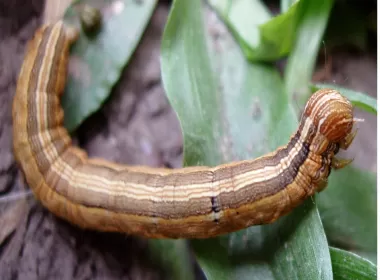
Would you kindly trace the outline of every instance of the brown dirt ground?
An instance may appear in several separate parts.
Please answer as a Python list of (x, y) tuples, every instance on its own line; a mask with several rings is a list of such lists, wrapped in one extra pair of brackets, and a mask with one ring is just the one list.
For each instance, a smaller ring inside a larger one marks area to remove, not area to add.
[[(164, 273), (149, 261), (149, 252), (145, 242), (140, 239), (119, 234), (107, 234), (81, 230), (55, 217), (32, 198), (0, 203), (0, 273), (2, 279), (165, 279)], [(160, 40), (168, 10), (168, 4), (160, 3), (137, 51), (110, 99), (101, 110), (83, 124), (76, 135), (77, 142), (93, 156), (103, 157), (114, 161), (136, 164), (177, 167), (181, 166), (182, 154), (182, 140), (178, 121), (166, 98), (160, 81), (159, 50)], [(11, 148), (11, 103), (15, 88), (15, 84), (23, 56), (25, 44), (39, 24), (43, 6), (43, 0), (24, 1), (20, 0), (0, 2), (0, 191), (1, 199), (12, 193), (27, 190), (14, 161)], [(365, 92), (377, 97), (376, 54), (340, 52), (332, 55), (332, 63), (331, 72), (327, 80), (346, 87)], [(355, 164), (366, 169), (376, 170), (376, 117), (359, 111), (358, 116), (366, 119), (360, 126), (360, 133), (351, 152), (356, 157)]]

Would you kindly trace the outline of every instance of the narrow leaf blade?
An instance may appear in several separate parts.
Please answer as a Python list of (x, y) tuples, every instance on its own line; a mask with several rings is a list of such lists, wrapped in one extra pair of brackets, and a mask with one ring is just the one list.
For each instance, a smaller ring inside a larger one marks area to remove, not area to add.
[(377, 270), (375, 265), (367, 260), (362, 258), (355, 254), (345, 251), (336, 248), (330, 247), (330, 252), (333, 268), (334, 280), (373, 280), (377, 279)]
[[(109, 95), (113, 87), (119, 78), (123, 69), (128, 62), (140, 40), (155, 7), (157, 0), (147, 0), (140, 3), (130, 0), (123, 0), (119, 1), (111, 0), (101, 0), (99, 7), (103, 16), (100, 32), (95, 37), (88, 36), (81, 31), (80, 36), (71, 49), (68, 78), (66, 86), (65, 93), (62, 98), (62, 104), (65, 114), (65, 126), (69, 131), (73, 131), (90, 115), (100, 108), (100, 107)], [(84, 3), (91, 4), (91, 1), (80, 0), (75, 2), (74, 6), (70, 7), (65, 15), (65, 20), (69, 24), (79, 26), (77, 9), (79, 9)]]

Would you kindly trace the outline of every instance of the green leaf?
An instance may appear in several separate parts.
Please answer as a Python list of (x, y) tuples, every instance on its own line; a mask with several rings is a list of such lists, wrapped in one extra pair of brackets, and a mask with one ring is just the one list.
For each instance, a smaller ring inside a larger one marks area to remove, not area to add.
[(172, 279), (191, 280), (195, 279), (194, 270), (191, 264), (191, 259), (188, 248), (188, 244), (185, 240), (181, 240), (149, 239), (148, 241), (150, 254), (150, 258), (152, 262), (159, 265), (165, 271), (167, 279)]
[(333, 1), (331, 0), (312, 1), (299, 1), (298, 5), (299, 13), (299, 22), (297, 34), (297, 38), (295, 42), (287, 63), (284, 76), (285, 76), (285, 85), (287, 93), (301, 105), (305, 104), (306, 100), (310, 96), (309, 85), (310, 81), (315, 68), (315, 63), (318, 52), (324, 32), (326, 27)]
[[(101, 30), (96, 36), (88, 36), (81, 31), (78, 41), (73, 46), (71, 50), (69, 73), (65, 91), (62, 99), (62, 103), (65, 114), (65, 127), (70, 131), (74, 130), (90, 115), (100, 108), (100, 107), (109, 95), (113, 87), (118, 80), (122, 71), (129, 60), (140, 40), (155, 7), (157, 0), (136, 1), (128, 0), (114, 1), (116, 0), (102, 0), (100, 9), (103, 15)], [(83, 3), (91, 4), (93, 1), (76, 1), (75, 4), (68, 9), (65, 15), (65, 21), (71, 24), (75, 24), (79, 27), (79, 17), (77, 12)]]
[(377, 279), (377, 269), (375, 265), (367, 260), (362, 258), (355, 254), (345, 251), (336, 248), (330, 247), (330, 252), (333, 269), (334, 280), (373, 280)]
[(298, 1), (299, 0), (281, 0), (280, 3), (281, 13), (285, 13), (292, 5)]
[[(207, 279), (218, 279), (223, 280), (234, 279), (234, 267), (230, 260), (230, 256), (228, 252), (228, 236), (227, 236), (205, 240), (195, 241), (191, 242), (192, 247), (196, 255), (196, 259), (203, 271)], [(247, 273), (249, 275), (253, 274)]]
[(247, 58), (253, 61), (272, 61), (287, 55), (290, 51), (296, 35), (297, 19), (297, 8), (300, 3), (296, 3), (285, 13), (272, 18), (266, 7), (258, 0), (242, 0), (238, 1), (222, 0), (207, 0), (210, 4), (219, 14), (234, 35)]
[[(220, 118), (218, 110), (221, 101), (218, 97), (218, 93), (211, 66), (210, 66), (204, 41), (205, 37), (199, 16), (193, 20), (194, 10), (199, 12), (199, 0), (191, 4), (186, 4), (182, 1), (174, 1), (171, 10), (162, 40), (161, 55), (161, 62), (162, 78), (167, 95), (171, 104), (178, 115), (182, 129), (184, 140), (184, 165), (214, 165), (220, 163), (222, 159), (219, 149), (223, 125), (219, 122)], [(215, 107), (211, 110), (210, 105)]]
[(316, 197), (317, 204), (328, 239), (330, 244), (352, 250), (357, 250), (376, 253), (377, 249), (377, 230), (376, 226), (377, 216), (376, 181), (376, 174), (357, 169), (351, 166), (348, 166), (343, 169), (332, 173), (329, 179), (328, 187)]
[(338, 86), (334, 84), (323, 84), (319, 83), (319, 84), (312, 85), (311, 88), (313, 91), (324, 88), (330, 88), (335, 89), (339, 91), (350, 100), (353, 104), (353, 105), (370, 113), (377, 114), (377, 100), (367, 94), (355, 91)]
[[(319, 46), (333, 2), (332, 0), (316, 1), (301, 0), (297, 1), (291, 0), (285, 0), (281, 1), (281, 14), (271, 18), (270, 14), (264, 5), (259, 0), (241, 0), (237, 1), (225, 0), (207, 0), (210, 4), (218, 13), (235, 37), (247, 58), (252, 61), (273, 61), (288, 55), (296, 44), (296, 49), (302, 50), (306, 48), (304, 53), (313, 52), (316, 56), (315, 41)], [(306, 72), (304, 77), (311, 73)], [(315, 57), (309, 58), (313, 61)], [(298, 27), (302, 27), (301, 31)]]
[[(233, 160), (245, 159), (265, 153), (281, 144), (285, 144), (298, 125), (294, 106), (289, 100), (278, 72), (271, 66), (257, 63), (253, 64), (247, 63), (236, 44), (226, 31), (218, 33), (213, 29), (213, 34), (219, 39), (214, 44), (210, 39), (210, 35), (205, 33), (201, 15), (201, 6), (199, 1), (175, 0), (173, 4), (163, 37), (161, 52), (162, 79), (170, 102), (177, 113), (183, 130), (184, 142), (184, 165), (214, 165)], [(272, 225), (251, 227), (243, 231), (212, 239), (190, 241), (197, 259), (208, 279), (332, 279), (332, 270), (326, 237), (315, 205), (311, 199), (289, 215)]]

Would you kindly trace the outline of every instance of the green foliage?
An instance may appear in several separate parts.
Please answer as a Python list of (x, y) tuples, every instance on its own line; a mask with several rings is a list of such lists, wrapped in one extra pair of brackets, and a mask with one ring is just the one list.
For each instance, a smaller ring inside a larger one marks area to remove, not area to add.
[(331, 259), (333, 266), (333, 272), (334, 280), (352, 280), (356, 279), (365, 280), (369, 280), (376, 279), (377, 275), (377, 270), (376, 266), (372, 263), (361, 257), (353, 253), (335, 248), (330, 247), (330, 251)]
[[(102, 20), (100, 30), (96, 36), (88, 36), (81, 30), (78, 40), (73, 46), (71, 50), (71, 63), (69, 73), (69, 78), (66, 85), (65, 93), (62, 99), (62, 104), (65, 114), (65, 127), (70, 131), (74, 131), (86, 118), (99, 109), (110, 93), (132, 55), (148, 23), (156, 5), (157, 0), (145, 0), (140, 3), (132, 0), (124, 0), (116, 2), (112, 0), (95, 1), (98, 5), (96, 7), (103, 11), (108, 10), (107, 18)], [(79, 17), (80, 5), (86, 3), (91, 5), (95, 3), (90, 0), (79, 0), (65, 12), (65, 21), (72, 25), (80, 26)]]

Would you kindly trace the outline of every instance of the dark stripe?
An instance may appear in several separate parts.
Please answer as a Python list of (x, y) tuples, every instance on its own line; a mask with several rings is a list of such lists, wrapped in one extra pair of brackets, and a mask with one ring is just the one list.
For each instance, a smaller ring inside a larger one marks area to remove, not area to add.
[[(41, 35), (42, 39), (38, 45), (36, 41), (33, 41), (33, 47), (37, 47), (37, 53), (34, 59), (33, 67), (29, 72), (30, 74), (29, 79), (29, 83), (27, 87), (27, 128), (28, 140), (31, 148), (31, 152), (37, 160), (36, 161), (38, 168), (42, 174), (48, 169), (51, 163), (46, 159), (43, 150), (44, 148), (38, 140), (38, 135), (40, 132), (38, 127), (39, 125), (37, 119), (37, 107), (40, 102), (36, 98), (36, 93), (38, 82), (38, 75), (44, 60), (44, 55), (47, 44), (53, 28), (53, 26), (49, 26), (42, 30), (41, 31)], [(30, 60), (31, 58), (27, 59)]]
[[(51, 129), (56, 127), (58, 125), (55, 117), (57, 113), (57, 106), (60, 107), (60, 101), (56, 98), (60, 95), (56, 90), (57, 81), (61, 74), (59, 71), (62, 67), (62, 62), (66, 64), (61, 58), (65, 50), (63, 49), (65, 45), (65, 33), (63, 28), (59, 28), (59, 33), (55, 47), (56, 49), (52, 60), (52, 64), (50, 67), (50, 71), (49, 80), (47, 84), (46, 92), (47, 96), (47, 129)], [(66, 69), (68, 65), (63, 65)]]
[[(221, 211), (221, 207), (219, 201), (218, 203), (218, 198), (213, 196), (212, 198), (211, 196), (211, 206), (212, 212), (216, 214), (220, 212)], [(219, 219), (215, 216), (214, 215), (214, 220), (212, 220), (216, 223), (220, 222), (219, 221)]]
[[(37, 115), (37, 106), (42, 103), (38, 99), (37, 101), (36, 93), (38, 89), (40, 94), (45, 94), (47, 110), (47, 121), (45, 130), (56, 126), (54, 117), (56, 113), (57, 103), (57, 93), (54, 91), (58, 76), (58, 70), (61, 66), (61, 58), (65, 39), (63, 29), (58, 29), (59, 32), (57, 40), (54, 46), (60, 48), (55, 51), (51, 61), (47, 61), (46, 52), (50, 38), (54, 29), (56, 28), (56, 25), (50, 25), (41, 31), (41, 38), (39, 46), (35, 41), (34, 44), (38, 47), (31, 72), (27, 95), (28, 96), (27, 109), (27, 117), (31, 120), (27, 122), (27, 127), (31, 149), (34, 156), (36, 158), (37, 166), (40, 172), (45, 175), (53, 163), (48, 160), (45, 154), (47, 146), (54, 145), (58, 154), (60, 154), (66, 149), (63, 137), (58, 130), (52, 130), (49, 132), (52, 137), (51, 142), (47, 143), (41, 143), (38, 138), (38, 136), (42, 131), (38, 128)], [(42, 65), (48, 65), (48, 69), (49, 77), (39, 77), (40, 72)], [(43, 81), (48, 79), (46, 88), (42, 89), (37, 88), (39, 80)]]
[(181, 172), (176, 173), (175, 168), (172, 174), (163, 175), (157, 174), (148, 174), (143, 172), (129, 171), (127, 167), (121, 172), (109, 166), (102, 166), (90, 163), (86, 166), (84, 171), (85, 173), (108, 174), (107, 178), (111, 178), (115, 180), (127, 180), (132, 183), (139, 184), (145, 184), (152, 187), (162, 188), (166, 186), (176, 186), (181, 181), (181, 185), (202, 184), (211, 182), (212, 180), (219, 181), (231, 178), (231, 175), (236, 176), (255, 170), (260, 169), (264, 166), (274, 166), (278, 165), (281, 159), (284, 158), (295, 145), (301, 135), (298, 131), (295, 136), (291, 138), (287, 146), (280, 149), (272, 156), (266, 156), (257, 160), (253, 160), (240, 163), (235, 166), (230, 166), (216, 170), (215, 172), (205, 170), (190, 172), (185, 174)]
[[(248, 185), (241, 189), (237, 191), (232, 195), (229, 193), (222, 193), (218, 196), (220, 201), (227, 202), (222, 204), (222, 209), (234, 208), (238, 208), (243, 205), (257, 201), (265, 197), (271, 196), (279, 192), (284, 189), (289, 185), (294, 182), (294, 180), (298, 174), (299, 169), (304, 163), (308, 157), (309, 153), (309, 144), (305, 142), (306, 143), (302, 143), (302, 148), (294, 158), (288, 168), (287, 168), (278, 176), (269, 180), (258, 183), (255, 183)], [(297, 132), (293, 137), (289, 143), (286, 149), (288, 154), (296, 141), (298, 141), (301, 132)], [(277, 165), (281, 159), (274, 156), (278, 161)]]
[[(54, 26), (48, 26), (43, 29), (41, 29), (41, 33), (40, 35), (42, 39), (38, 45), (37, 53), (35, 58), (34, 59), (34, 63), (32, 69), (29, 71), (30, 75), (28, 87), (28, 92), (27, 92), (29, 97), (35, 98), (34, 94), (36, 91), (38, 83), (39, 70), (40, 70), (43, 63), (45, 57), (44, 56), (48, 41), (52, 32)], [(34, 98), (33, 102), (29, 102), (34, 104), (36, 100)], [(33, 41), (35, 47), (37, 46), (35, 46), (37, 42)]]
[[(261, 169), (265, 166), (275, 166), (279, 164), (281, 159), (282, 159), (288, 155), (289, 151), (293, 149), (300, 137), (300, 133), (298, 130), (297, 133), (292, 137), (287, 145), (278, 149), (274, 154), (270, 155), (265, 155), (261, 158), (250, 161), (243, 162), (236, 166), (231, 167), (221, 168), (215, 171), (214, 178), (215, 176), (215, 181), (218, 181), (226, 179), (231, 178), (231, 175), (235, 177), (248, 172), (256, 170)], [(301, 125), (302, 128), (302, 122)]]
[(213, 212), (215, 213), (219, 213), (221, 210), (221, 208), (218, 202), (218, 201), (217, 197), (213, 197), (215, 196), (211, 197), (211, 205), (212, 205), (211, 207)]

